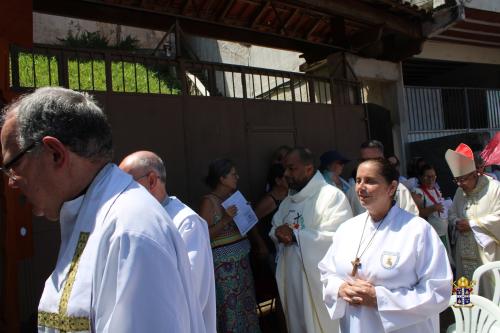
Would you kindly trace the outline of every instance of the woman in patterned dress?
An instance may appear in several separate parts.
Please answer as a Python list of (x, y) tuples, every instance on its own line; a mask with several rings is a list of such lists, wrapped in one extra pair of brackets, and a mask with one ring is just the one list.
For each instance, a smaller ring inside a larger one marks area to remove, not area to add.
[(255, 294), (253, 278), (249, 261), (250, 243), (246, 237), (241, 235), (232, 218), (238, 213), (236, 207), (232, 206), (225, 209), (220, 204), (236, 191), (239, 177), (232, 161), (225, 159), (218, 159), (211, 162), (206, 180), (211, 192), (202, 198), (200, 214), (208, 223), (214, 263), (216, 290), (217, 324), (218, 333), (234, 332), (249, 333), (260, 332), (259, 321), (257, 316)]

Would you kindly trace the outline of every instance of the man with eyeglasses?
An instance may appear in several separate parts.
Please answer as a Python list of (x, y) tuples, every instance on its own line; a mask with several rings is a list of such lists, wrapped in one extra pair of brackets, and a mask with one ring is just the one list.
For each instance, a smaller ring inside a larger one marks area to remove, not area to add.
[[(455, 260), (457, 277), (465, 276), (470, 280), (475, 269), (481, 265), (493, 261), (500, 261), (500, 183), (487, 176), (481, 174), (477, 171), (472, 150), (466, 145), (462, 143), (454, 150), (448, 149), (445, 155), (446, 160), (454, 177), (454, 182), (458, 185), (449, 214), (449, 221), (454, 227), (455, 253)], [(487, 278), (481, 281), (480, 292), (483, 296), (489, 297), (493, 295), (493, 285), (491, 279)]]
[(202, 311), (205, 327), (207, 333), (216, 333), (216, 307), (214, 270), (212, 253), (207, 222), (175, 196), (169, 196), (166, 189), (166, 168), (161, 158), (153, 152), (147, 151), (138, 151), (125, 157), (119, 165), (121, 169), (131, 175), (136, 181), (147, 189), (156, 200), (158, 200), (172, 219), (180, 234), (187, 248), (191, 269), (195, 293), (198, 297)]
[[(418, 216), (419, 213), (418, 208), (413, 199), (410, 192), (407, 187), (400, 183), (399, 182), (396, 194), (396, 204), (401, 208), (409, 212)], [(361, 144), (360, 149), (360, 161), (377, 158), (384, 158), (384, 146), (379, 140), (370, 140)], [(356, 193), (355, 186), (352, 186), (346, 194), (348, 200), (352, 208), (353, 216), (358, 216), (367, 210), (362, 206)]]
[(61, 223), (61, 244), (55, 269), (46, 281), (38, 309), (38, 332), (205, 332), (199, 304), (192, 290), (188, 257), (184, 244), (170, 218), (154, 198), (128, 175), (112, 163), (112, 144), (111, 129), (103, 112), (89, 95), (62, 88), (41, 88), (6, 107), (2, 114), (1, 142), (3, 159), (2, 171), (8, 178), (10, 187), (20, 189), (32, 205), (34, 214)]

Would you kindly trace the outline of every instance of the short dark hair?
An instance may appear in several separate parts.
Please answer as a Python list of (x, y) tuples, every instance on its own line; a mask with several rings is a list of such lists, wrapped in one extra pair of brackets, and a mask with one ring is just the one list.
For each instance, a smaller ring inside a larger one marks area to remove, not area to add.
[(235, 165), (230, 159), (224, 158), (220, 158), (210, 162), (208, 170), (208, 174), (205, 178), (205, 182), (211, 190), (215, 189), (220, 180), (220, 176), (221, 177), (227, 176)]
[(290, 146), (284, 145), (282, 145), (275, 149), (275, 150), (272, 155), (271, 160), (272, 161), (277, 161), (277, 160), (281, 161), (292, 149)]
[(418, 171), (418, 176), (420, 176), (420, 177), (424, 175), (425, 171), (430, 170), (435, 170), (434, 166), (426, 163), (421, 166)]
[(383, 143), (377, 140), (369, 140), (364, 142), (360, 145), (360, 149), (372, 148), (376, 148), (380, 150), (383, 154), (384, 152), (384, 147)]
[[(371, 159), (368, 159), (359, 164), (361, 165), (365, 163), (373, 163), (377, 165), (379, 173), (389, 184), (393, 181), (399, 182), (399, 173), (395, 167), (391, 164), (390, 164), (388, 160), (384, 158), (375, 158)], [(358, 165), (358, 169), (359, 171), (359, 167)]]
[(290, 151), (288, 152), (287, 156), (296, 153), (298, 154), (301, 161), (304, 165), (311, 165), (315, 166), (315, 159), (314, 155), (311, 150), (305, 147), (295, 147)]

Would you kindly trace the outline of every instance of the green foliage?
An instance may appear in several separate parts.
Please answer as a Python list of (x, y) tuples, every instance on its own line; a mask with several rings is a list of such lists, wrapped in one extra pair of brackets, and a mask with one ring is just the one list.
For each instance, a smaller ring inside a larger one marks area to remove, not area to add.
[(137, 38), (130, 36), (132, 35), (127, 35), (124, 39), (120, 40), (114, 47), (115, 49), (132, 51), (130, 50), (137, 50), (139, 47), (139, 41)]
[[(111, 64), (112, 92), (127, 92), (173, 94), (180, 94), (180, 85), (175, 76), (174, 67), (163, 67), (146, 66), (140, 63), (121, 61), (113, 61)], [(36, 55), (20, 52), (19, 57), (19, 86), (25, 88), (31, 88), (47, 86), (56, 86), (60, 85), (58, 77), (58, 62), (54, 56)], [(106, 85), (105, 64), (104, 60), (86, 59), (69, 59), (67, 64), (69, 77), (68, 76), (68, 87), (75, 90), (106, 91)]]
[(79, 32), (78, 31), (75, 35), (70, 29), (67, 34), (66, 38), (58, 38), (62, 45), (73, 48), (103, 49), (108, 48), (109, 40), (98, 31), (92, 32), (87, 31)]
[(110, 45), (110, 40), (99, 31), (91, 32), (85, 30), (81, 32), (79, 30), (75, 35), (72, 30), (68, 30), (66, 38), (58, 38), (62, 45), (72, 48), (99, 49), (108, 49), (129, 50), (127, 51), (137, 50), (139, 47), (139, 40), (136, 38), (129, 35), (122, 39), (114, 45)]

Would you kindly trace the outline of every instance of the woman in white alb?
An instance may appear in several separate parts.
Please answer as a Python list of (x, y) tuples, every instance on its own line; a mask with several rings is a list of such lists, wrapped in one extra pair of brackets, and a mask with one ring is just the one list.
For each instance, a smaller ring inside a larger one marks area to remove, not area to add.
[(359, 164), (356, 179), (356, 192), (362, 205), (368, 211), (343, 223), (334, 235), (332, 246), (319, 264), (323, 286), (324, 301), (332, 320), (340, 319), (341, 332), (358, 332), (362, 333), (377, 332), (439, 332), (439, 313), (447, 307), (451, 293), (452, 275), (445, 248), (435, 231), (425, 220), (399, 208), (394, 203), (393, 198), (398, 185), (398, 172), (384, 159), (372, 159)]
[(419, 209), (419, 216), (428, 221), (438, 234), (446, 248), (450, 262), (452, 263), (450, 242), (448, 235), (448, 226), (447, 211), (443, 204), (444, 200), (436, 184), (437, 175), (433, 165), (425, 164), (419, 169), (419, 185), (412, 190), (412, 196)]

